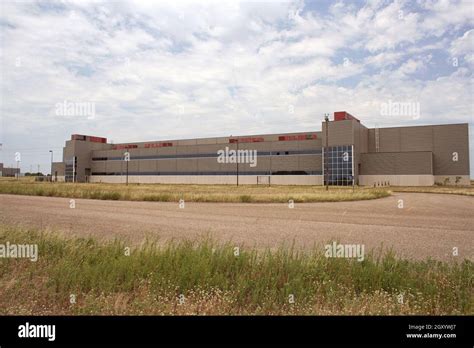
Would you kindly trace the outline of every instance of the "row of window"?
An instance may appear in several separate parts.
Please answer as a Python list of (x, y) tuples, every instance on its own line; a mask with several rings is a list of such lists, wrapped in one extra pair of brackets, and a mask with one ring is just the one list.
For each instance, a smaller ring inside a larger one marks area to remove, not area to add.
[[(130, 160), (145, 160), (168, 159), (180, 159), (207, 158), (215, 158), (219, 156), (217, 153), (213, 153), (209, 154), (194, 154), (172, 155), (161, 155), (135, 156), (131, 156)], [(320, 155), (322, 151), (320, 150), (302, 150), (298, 151), (292, 151), (262, 152), (257, 152), (257, 156), (274, 156), (297, 155)], [(117, 156), (115, 157), (93, 157), (92, 160), (95, 161), (117, 161), (125, 159), (123, 156)]]

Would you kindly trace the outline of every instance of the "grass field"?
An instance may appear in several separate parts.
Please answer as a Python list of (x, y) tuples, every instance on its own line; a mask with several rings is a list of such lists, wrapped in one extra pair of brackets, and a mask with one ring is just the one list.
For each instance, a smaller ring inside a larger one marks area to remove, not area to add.
[(305, 253), (282, 247), (276, 251), (258, 251), (241, 247), (237, 256), (233, 245), (218, 245), (209, 240), (177, 242), (158, 247), (150, 241), (126, 254), (126, 245), (119, 241), (101, 244), (91, 239), (65, 239), (40, 231), (1, 226), (0, 231), (0, 244), (13, 243), (38, 244), (39, 256), (37, 263), (24, 259), (0, 259), (0, 315), (97, 314), (196, 314), (200, 315), (251, 314), (289, 315), (306, 314), (350, 315), (363, 314), (379, 315), (414, 314), (474, 314), (474, 264), (467, 260), (461, 262), (417, 261), (400, 260), (391, 253), (376, 252), (368, 254), (362, 262), (346, 259), (326, 258), (321, 247)]
[(353, 192), (352, 187), (331, 187), (328, 193), (322, 186), (267, 186), (247, 185), (243, 186), (223, 185), (192, 185), (140, 184), (131, 184), (127, 186), (123, 184), (48, 183), (36, 182), (29, 180), (12, 180), (0, 180), (0, 193), (9, 194), (77, 198), (112, 200), (145, 201), (178, 202), (181, 198), (187, 202), (211, 202), (272, 203), (286, 203), (290, 200), (297, 202), (330, 202), (364, 200), (386, 197), (391, 194), (388, 190), (380, 188), (358, 188)]

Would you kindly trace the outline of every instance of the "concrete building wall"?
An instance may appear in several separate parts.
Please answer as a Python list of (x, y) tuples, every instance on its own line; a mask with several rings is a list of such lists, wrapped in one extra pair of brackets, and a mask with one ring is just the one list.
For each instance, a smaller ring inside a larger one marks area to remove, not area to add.
[[(462, 175), (469, 175), (470, 170), (469, 159), (469, 145), (468, 124), (459, 124), (455, 125), (433, 126), (433, 143), (434, 163), (434, 175)], [(455, 154), (457, 154), (457, 161), (455, 161)]]
[(359, 122), (355, 120), (352, 120), (354, 139), (353, 146), (354, 144), (353, 164), (354, 172), (353, 174), (355, 178), (356, 182), (358, 182), (358, 178), (360, 174), (359, 172), (359, 168), (361, 164), (361, 154), (368, 152), (368, 129)]
[[(215, 175), (211, 176), (201, 175), (189, 176), (185, 175), (169, 176), (162, 175), (154, 176), (146, 176), (137, 175), (128, 177), (129, 183), (151, 184), (155, 183), (168, 184), (212, 184), (235, 185), (237, 180), (236, 176), (226, 175)], [(318, 175), (275, 175), (271, 177), (271, 185), (322, 185), (322, 176)], [(126, 183), (126, 176), (91, 176), (91, 182), (98, 183)], [(247, 175), (243, 176), (239, 176), (239, 184), (246, 185), (257, 185), (257, 175)]]
[(359, 175), (359, 181), (360, 185), (365, 186), (382, 186), (386, 185), (393, 186), (430, 186), (434, 185), (435, 180), (433, 175)]
[(436, 184), (449, 185), (459, 185), (470, 186), (471, 184), (471, 179), (469, 175), (434, 175), (434, 180)]
[(424, 152), (404, 152), (380, 153), (361, 154), (361, 171), (360, 175), (433, 175), (432, 156), (432, 151), (426, 151)]
[[(379, 134), (379, 153), (396, 152), (403, 152), (407, 153), (411, 152), (430, 151), (433, 153), (433, 174), (436, 176), (469, 176), (469, 143), (468, 124), (455, 124), (451, 125), (418, 126), (412, 127), (381, 128), (378, 130)], [(376, 142), (375, 129), (368, 129), (368, 148), (369, 152), (376, 152)], [(407, 165), (406, 170), (403, 174), (409, 174), (413, 172), (413, 165)], [(383, 159), (379, 159), (387, 164), (387, 158)], [(453, 160), (457, 154), (457, 161)]]
[[(329, 139), (328, 146), (349, 145), (354, 144), (354, 133), (353, 131), (354, 127), (353, 123), (357, 121), (351, 120), (344, 120), (340, 121), (330, 121), (328, 128), (328, 135)], [(321, 135), (322, 139), (322, 147), (326, 146), (326, 122), (323, 122)]]

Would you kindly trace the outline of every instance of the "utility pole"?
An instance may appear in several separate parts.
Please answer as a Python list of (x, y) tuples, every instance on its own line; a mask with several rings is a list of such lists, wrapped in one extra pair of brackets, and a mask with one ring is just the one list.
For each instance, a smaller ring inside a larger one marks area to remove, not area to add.
[(128, 187), (128, 182), (129, 168), (130, 154), (127, 150), (124, 154), (124, 159), (126, 163), (126, 184)]
[(237, 186), (239, 186), (239, 140), (240, 139), (236, 138), (237, 144), (236, 160), (237, 168)]
[(328, 143), (329, 145), (328, 138), (329, 116), (329, 113), (325, 113), (325, 138), (326, 142), (325, 149), (325, 157), (324, 155), (325, 163), (325, 169), (326, 187), (326, 191), (328, 191), (329, 180), (328, 165), (329, 160), (328, 153)]
[(130, 161), (127, 161), (126, 164), (126, 173), (127, 171), (126, 176), (126, 184), (128, 187), (128, 174), (129, 176), (128, 171), (128, 166), (129, 168), (128, 162)]
[(270, 171), (269, 182), (269, 186), (271, 186), (272, 170), (272, 149), (270, 149)]
[(53, 151), (51, 150), (48, 151), (51, 153), (51, 174), (50, 179), (51, 177), (51, 184), (53, 181)]

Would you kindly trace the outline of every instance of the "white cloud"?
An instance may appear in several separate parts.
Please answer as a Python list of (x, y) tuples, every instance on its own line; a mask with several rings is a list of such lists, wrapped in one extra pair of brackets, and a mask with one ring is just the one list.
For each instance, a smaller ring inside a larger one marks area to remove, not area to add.
[[(319, 128), (323, 113), (346, 109), (371, 127), (373, 123), (393, 125), (397, 120), (380, 119), (379, 104), (388, 100), (419, 100), (423, 116), (416, 122), (472, 122), (472, 31), (464, 27), (473, 19), (467, 3), (424, 2), (420, 4), (426, 12), (414, 10), (411, 3), (372, 1), (362, 6), (357, 2), (331, 5), (328, 12), (315, 10), (307, 11), (307, 5), (300, 1), (277, 2), (193, 1), (161, 2), (132, 1), (128, 2), (2, 3), (1, 27), (2, 43), (2, 83), (1, 87), (2, 141), (14, 147), (25, 142), (27, 148), (34, 148), (39, 136), (45, 147), (62, 145), (72, 132), (112, 137), (116, 142), (234, 134), (293, 131)], [(64, 100), (96, 102), (97, 117), (92, 120), (76, 118), (65, 119), (54, 115), (54, 105)], [(459, 56), (471, 65), (459, 67), (430, 74), (430, 70), (444, 55)], [(288, 113), (290, 104), (295, 113)], [(423, 80), (419, 73), (427, 74)]]

